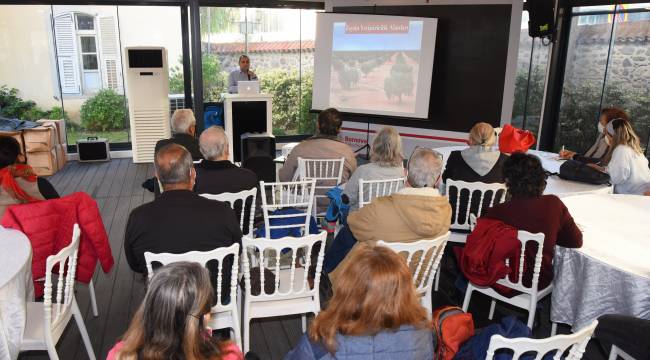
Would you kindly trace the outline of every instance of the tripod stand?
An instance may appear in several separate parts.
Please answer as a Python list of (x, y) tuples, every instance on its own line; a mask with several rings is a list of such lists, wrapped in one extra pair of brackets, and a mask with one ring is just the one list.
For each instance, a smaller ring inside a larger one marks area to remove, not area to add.
[(366, 151), (365, 158), (367, 160), (369, 160), (369, 154), (370, 150), (369, 139), (370, 128), (370, 124), (371, 123), (367, 122), (366, 140), (366, 144), (353, 152), (358, 153), (359, 153), (364, 150)]

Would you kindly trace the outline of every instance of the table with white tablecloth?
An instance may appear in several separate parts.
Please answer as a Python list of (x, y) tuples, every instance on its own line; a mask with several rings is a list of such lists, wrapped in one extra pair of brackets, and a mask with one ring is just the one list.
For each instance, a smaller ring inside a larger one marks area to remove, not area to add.
[(26, 301), (33, 301), (34, 294), (31, 267), (32, 252), (30, 243), (27, 237), (20, 231), (0, 227), (0, 345), (0, 359), (17, 359), (26, 321)]
[[(613, 192), (613, 187), (610, 185), (595, 185), (565, 180), (554, 175), (547, 178), (547, 185), (544, 194), (551, 194), (561, 197), (569, 195), (573, 195), (587, 193), (594, 193), (609, 194)], [(553, 173), (558, 173), (561, 165), (564, 161), (559, 159), (557, 154), (543, 151), (530, 150), (526, 153), (537, 156), (541, 161), (543, 168), (547, 171)], [(433, 149), (443, 155), (443, 171), (450, 154), (453, 151), (466, 149), (468, 146), (451, 146)]]
[(564, 202), (583, 234), (583, 246), (578, 249), (570, 249), (556, 246), (554, 261), (554, 276), (551, 309), (551, 321), (570, 325), (575, 329), (580, 329), (603, 314), (622, 314), (650, 320), (650, 197), (634, 195), (622, 195), (584, 194), (582, 195), (563, 197)]

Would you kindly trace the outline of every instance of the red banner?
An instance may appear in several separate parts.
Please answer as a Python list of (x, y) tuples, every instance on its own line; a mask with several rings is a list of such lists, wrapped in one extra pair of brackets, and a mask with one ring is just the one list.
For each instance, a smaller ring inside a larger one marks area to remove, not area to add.
[(405, 20), (401, 21), (393, 21), (371, 22), (345, 22), (345, 32), (348, 34), (366, 34), (383, 33), (381, 34), (390, 33), (409, 33), (409, 21)]

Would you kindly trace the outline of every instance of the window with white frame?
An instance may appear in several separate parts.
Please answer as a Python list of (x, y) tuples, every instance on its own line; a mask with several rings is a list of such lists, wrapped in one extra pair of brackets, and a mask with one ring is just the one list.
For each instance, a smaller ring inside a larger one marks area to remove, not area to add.
[(123, 93), (118, 37), (116, 22), (114, 15), (95, 15), (83, 13), (64, 13), (54, 16), (54, 27), (57, 59), (60, 77), (60, 84), (63, 95), (91, 95), (103, 88), (109, 88), (119, 93)]

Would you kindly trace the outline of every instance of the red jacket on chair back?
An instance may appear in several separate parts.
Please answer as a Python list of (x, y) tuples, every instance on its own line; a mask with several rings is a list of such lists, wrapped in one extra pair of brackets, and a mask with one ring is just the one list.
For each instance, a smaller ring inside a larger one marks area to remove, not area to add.
[[(104, 272), (109, 272), (114, 263), (108, 237), (96, 203), (89, 195), (83, 192), (78, 192), (61, 198), (26, 204), (9, 206), (2, 219), (2, 223), (4, 227), (20, 230), (29, 238), (32, 248), (32, 275), (34, 280), (42, 279), (45, 275), (46, 261), (48, 256), (55, 254), (70, 243), (72, 238), (73, 225), (78, 222), (81, 232), (76, 277), (78, 281), (88, 283), (92, 279), (98, 259)], [(43, 295), (43, 281), (34, 282), (35, 296), (39, 297)]]
[[(478, 286), (492, 286), (505, 275), (509, 275), (510, 280), (516, 282), (521, 250), (516, 229), (498, 220), (483, 218), (479, 218), (475, 229), (468, 235), (465, 247), (461, 249), (457, 253), (461, 270), (467, 279)], [(510, 262), (508, 267), (505, 263), (506, 258)]]

